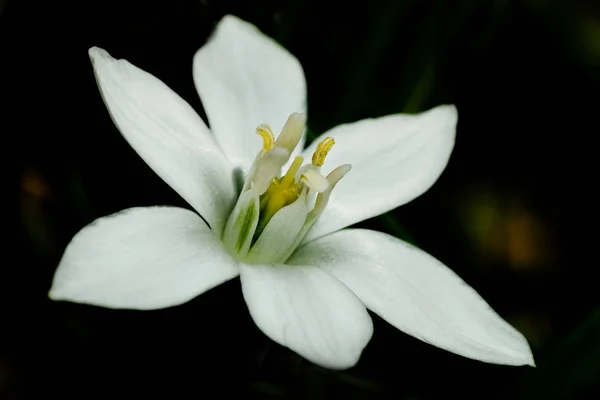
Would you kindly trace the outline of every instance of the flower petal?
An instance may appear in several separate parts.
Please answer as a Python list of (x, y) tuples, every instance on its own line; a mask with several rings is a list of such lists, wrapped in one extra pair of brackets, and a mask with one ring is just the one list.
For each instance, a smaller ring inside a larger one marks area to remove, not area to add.
[(372, 322), (364, 306), (349, 289), (337, 280), (319, 269), (309, 266), (265, 265), (254, 265), (240, 264), (240, 270), (243, 294), (252, 317), (259, 328), (270, 338), (280, 344), (289, 348), (315, 364), (332, 369), (342, 369), (351, 367), (356, 364), (362, 351), (372, 336)]
[(205, 124), (190, 106), (162, 82), (153, 76), (124, 60), (115, 60), (104, 50), (94, 47), (89, 50), (99, 88), (105, 103), (115, 124), (132, 147), (157, 174), (175, 190), (207, 220), (213, 229), (219, 234), (235, 199), (235, 190), (233, 168), (219, 149)]
[(336, 143), (326, 159), (322, 169), (329, 171), (341, 164), (352, 164), (352, 170), (337, 185), (325, 210), (306, 237), (304, 243), (311, 240), (388, 211), (409, 202), (429, 189), (438, 178), (446, 166), (454, 144), (457, 113), (455, 106), (444, 105), (417, 115), (392, 115), (338, 126), (327, 132), (313, 142), (303, 153), (305, 159), (310, 159), (318, 143), (327, 136), (334, 138)]
[(192, 211), (173, 207), (150, 207), (146, 208), (133, 208), (96, 220), (78, 232), (67, 247), (56, 272), (49, 295), (52, 300), (63, 300), (111, 308), (144, 309), (155, 309), (179, 305), (216, 286), (238, 275), (237, 263), (229, 256), (222, 244), (201, 218)]
[[(296, 112), (306, 112), (306, 87), (303, 70), (297, 59), (272, 39), (261, 33), (256, 27), (233, 16), (227, 15), (219, 22), (213, 35), (194, 57), (194, 80), (208, 118), (211, 129), (217, 141), (232, 163), (247, 172), (257, 152), (262, 148), (261, 139), (254, 131), (261, 124), (268, 124), (276, 135), (280, 132), (289, 115)], [(297, 149), (303, 148), (303, 138)]]
[(347, 229), (318, 239), (298, 249), (287, 263), (301, 265), (315, 265), (334, 276), (349, 287), (369, 308), (397, 328), (428, 343), (466, 357), (492, 363), (512, 365), (535, 365), (526, 339), (516, 330), (494, 312), (486, 302), (470, 287), (448, 268), (430, 255), (394, 237), (375, 231), (356, 229)]

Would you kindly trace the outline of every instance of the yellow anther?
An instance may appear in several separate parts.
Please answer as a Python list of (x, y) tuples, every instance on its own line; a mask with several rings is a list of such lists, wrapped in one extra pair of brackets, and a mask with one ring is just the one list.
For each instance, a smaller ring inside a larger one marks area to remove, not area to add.
[(330, 137), (326, 137), (325, 139), (318, 144), (316, 149), (312, 157), (312, 164), (318, 167), (322, 166), (327, 155), (335, 143), (334, 139)]
[(263, 141), (263, 154), (270, 150), (274, 147), (275, 139), (271, 129), (268, 125), (262, 124), (256, 128), (257, 135), (260, 135)]

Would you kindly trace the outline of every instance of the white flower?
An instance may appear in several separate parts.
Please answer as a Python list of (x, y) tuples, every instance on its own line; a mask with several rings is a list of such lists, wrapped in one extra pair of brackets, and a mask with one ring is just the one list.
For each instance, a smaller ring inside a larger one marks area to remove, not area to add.
[[(441, 106), (418, 115), (394, 115), (337, 126), (302, 152), (306, 90), (302, 67), (291, 54), (247, 23), (229, 15), (220, 22), (211, 40), (195, 54), (193, 69), (195, 82), (210, 124), (210, 131), (190, 106), (156, 78), (123, 60), (114, 60), (106, 51), (93, 47), (89, 52), (103, 99), (117, 128), (147, 164), (199, 213), (175, 207), (133, 208), (98, 220), (83, 228), (70, 242), (57, 269), (50, 293), (50, 298), (113, 308), (154, 309), (179, 305), (240, 274), (244, 298), (254, 321), (269, 338), (319, 365), (335, 369), (353, 367), (371, 337), (372, 323), (367, 308), (408, 334), (452, 352), (486, 362), (511, 365), (534, 364), (525, 338), (493, 311), (479, 295), (448, 268), (428, 254), (396, 238), (366, 229), (341, 229), (405, 204), (429, 189), (445, 168), (453, 147), (458, 113), (454, 106)], [(276, 139), (272, 132), (282, 132)]]

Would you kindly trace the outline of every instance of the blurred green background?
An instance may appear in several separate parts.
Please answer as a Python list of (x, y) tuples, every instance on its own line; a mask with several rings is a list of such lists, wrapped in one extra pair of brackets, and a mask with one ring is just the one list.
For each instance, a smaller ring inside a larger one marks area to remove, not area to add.
[[(149, 396), (171, 398), (281, 398), (432, 399), (457, 397), (483, 399), (571, 399), (600, 398), (600, 296), (597, 288), (595, 164), (600, 108), (600, 2), (579, 0), (382, 0), (358, 3), (310, 0), (56, 1), (0, 0), (0, 130), (9, 173), (3, 184), (10, 210), (2, 225), (8, 253), (0, 267), (0, 398), (120, 398)], [(228, 12), (254, 23), (300, 59), (308, 81), (309, 131), (312, 138), (337, 124), (399, 112), (418, 112), (443, 103), (455, 103), (460, 111), (456, 146), (447, 169), (433, 188), (416, 200), (392, 212), (360, 224), (409, 240), (437, 257), (475, 288), (498, 312), (528, 338), (538, 365), (536, 369), (495, 366), (465, 359), (413, 339), (374, 316), (375, 332), (357, 367), (334, 373), (314, 366), (266, 339), (251, 322), (236, 279), (182, 306), (154, 312), (117, 311), (48, 301), (47, 291), (60, 256), (73, 234), (94, 219), (129, 207), (164, 204), (188, 207), (129, 147), (113, 125), (98, 94), (86, 49), (99, 46), (159, 77), (204, 116), (191, 76), (192, 55), (205, 41), (217, 21)]]

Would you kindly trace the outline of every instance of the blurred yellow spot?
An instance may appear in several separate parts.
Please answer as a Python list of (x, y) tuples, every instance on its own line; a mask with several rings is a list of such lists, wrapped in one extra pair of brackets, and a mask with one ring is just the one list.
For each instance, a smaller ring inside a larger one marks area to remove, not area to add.
[(21, 190), (27, 194), (37, 197), (43, 198), (50, 196), (50, 189), (48, 185), (34, 170), (30, 169), (26, 169), (22, 174), (20, 184)]
[(544, 268), (554, 261), (555, 254), (551, 244), (551, 237), (548, 228), (521, 199), (513, 195), (495, 191), (488, 187), (480, 186), (466, 194), (461, 205), (466, 224), (466, 228), (475, 250), (482, 259), (480, 264), (485, 265), (492, 263), (506, 263), (511, 267), (519, 270)]

